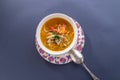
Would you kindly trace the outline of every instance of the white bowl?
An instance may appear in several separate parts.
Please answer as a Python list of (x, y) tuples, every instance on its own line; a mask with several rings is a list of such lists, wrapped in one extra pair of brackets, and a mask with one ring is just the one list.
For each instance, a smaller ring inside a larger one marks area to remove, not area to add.
[[(70, 51), (73, 47), (74, 49), (74, 45), (75, 46), (77, 42), (77, 38), (78, 32), (76, 25), (74, 22), (74, 20), (70, 17), (64, 14), (60, 13), (54, 13), (52, 14), (51, 14), (43, 18), (40, 22), (37, 27), (36, 34), (36, 40), (38, 41), (38, 45), (46, 52), (52, 55), (56, 55), (55, 56), (59, 55), (63, 55)], [(48, 20), (53, 19), (54, 18), (60, 18), (64, 19), (69, 22), (72, 26), (74, 31), (74, 37), (72, 42), (69, 46), (69, 47), (63, 50), (59, 51), (53, 51), (49, 49), (44, 46), (41, 40), (40, 32), (43, 26)]]

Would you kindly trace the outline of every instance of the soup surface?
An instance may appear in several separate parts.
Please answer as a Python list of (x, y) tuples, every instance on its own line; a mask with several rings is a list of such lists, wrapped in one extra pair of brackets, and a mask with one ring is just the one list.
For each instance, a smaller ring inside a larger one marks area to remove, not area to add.
[(72, 43), (74, 35), (74, 32), (72, 27), (70, 23), (67, 21), (61, 18), (54, 18), (52, 19), (47, 21), (42, 27), (40, 35), (41, 40), (45, 47), (46, 47), (51, 50), (56, 51), (60, 51), (65, 49)]

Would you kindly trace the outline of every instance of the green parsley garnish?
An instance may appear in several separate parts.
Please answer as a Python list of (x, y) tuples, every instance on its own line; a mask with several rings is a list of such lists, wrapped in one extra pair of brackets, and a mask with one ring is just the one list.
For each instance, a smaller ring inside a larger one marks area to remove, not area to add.
[(60, 40), (60, 37), (57, 35), (55, 35), (54, 38), (58, 40)]

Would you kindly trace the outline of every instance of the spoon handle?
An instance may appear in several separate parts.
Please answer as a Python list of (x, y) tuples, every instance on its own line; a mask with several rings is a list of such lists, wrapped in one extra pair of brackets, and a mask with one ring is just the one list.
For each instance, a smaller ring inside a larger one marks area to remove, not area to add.
[(82, 65), (85, 69), (86, 69), (93, 79), (94, 80), (101, 80), (93, 74), (83, 62)]

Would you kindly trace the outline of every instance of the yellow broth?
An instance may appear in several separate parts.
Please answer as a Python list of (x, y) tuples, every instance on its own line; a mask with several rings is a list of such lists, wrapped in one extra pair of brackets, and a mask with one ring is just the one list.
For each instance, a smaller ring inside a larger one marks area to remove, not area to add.
[(74, 36), (74, 32), (72, 27), (70, 23), (67, 21), (61, 18), (54, 18), (50, 20), (49, 20), (43, 25), (40, 33), (40, 37), (42, 42), (45, 47), (51, 50), (56, 51), (60, 51), (66, 49), (68, 47), (69, 47), (73, 40)]

